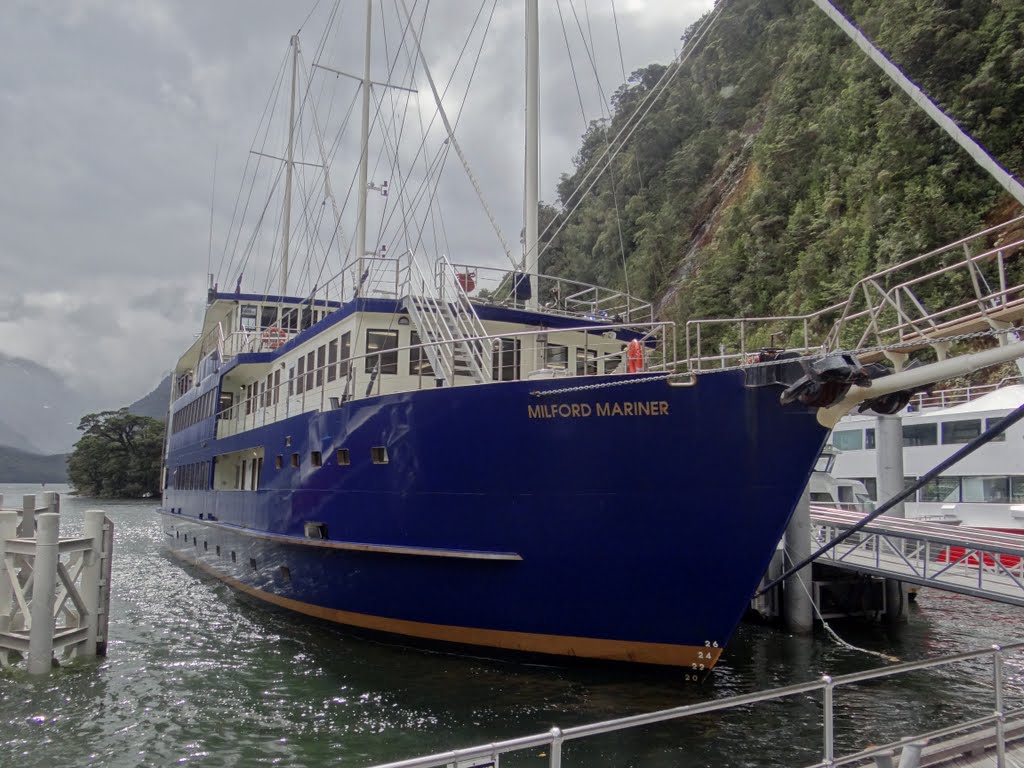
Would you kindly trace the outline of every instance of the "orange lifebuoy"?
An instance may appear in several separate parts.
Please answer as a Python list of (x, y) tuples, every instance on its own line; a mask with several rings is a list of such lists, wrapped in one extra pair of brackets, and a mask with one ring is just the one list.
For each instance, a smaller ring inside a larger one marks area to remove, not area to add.
[(629, 342), (627, 349), (627, 369), (628, 373), (633, 373), (642, 371), (644, 366), (643, 347), (639, 340), (634, 339)]
[(270, 326), (264, 330), (261, 336), (262, 341), (269, 349), (276, 349), (283, 345), (287, 337), (287, 332), (282, 328), (278, 326)]

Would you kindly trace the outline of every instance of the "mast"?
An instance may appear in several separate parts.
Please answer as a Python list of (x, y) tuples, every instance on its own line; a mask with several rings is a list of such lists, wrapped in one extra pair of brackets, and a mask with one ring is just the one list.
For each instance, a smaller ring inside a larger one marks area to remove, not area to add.
[(526, 0), (526, 134), (524, 202), (525, 210), (524, 233), (524, 266), (530, 282), (531, 294), (527, 307), (535, 309), (539, 306), (538, 287), (538, 253), (539, 157), (539, 20), (538, 0)]
[(288, 140), (286, 166), (286, 177), (283, 218), (282, 237), (282, 262), (280, 286), (280, 297), (287, 295), (289, 264), (289, 252), (292, 182), (294, 163), (293, 159), (295, 112), (295, 102), (297, 83), (297, 60), (299, 44), (298, 35), (292, 35), (290, 42), (292, 49), (292, 69)]
[(366, 254), (366, 222), (368, 186), (368, 148), (371, 80), (370, 82), (372, 19), (372, 0), (367, 0), (364, 57), (364, 68), (362, 84), (361, 149), (357, 187), (358, 191), (358, 203), (355, 244), (357, 261), (357, 273), (355, 277), (356, 293), (361, 293), (361, 281), (364, 270), (364, 261)]

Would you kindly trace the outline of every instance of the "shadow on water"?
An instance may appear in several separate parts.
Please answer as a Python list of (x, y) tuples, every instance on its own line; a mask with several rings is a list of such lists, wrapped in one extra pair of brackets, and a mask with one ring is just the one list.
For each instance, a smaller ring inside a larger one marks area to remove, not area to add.
[[(20, 672), (0, 676), (0, 766), (153, 766), (364, 765), (702, 701), (883, 665), (882, 660), (837, 646), (820, 633), (805, 639), (755, 625), (743, 625), (713, 674), (702, 685), (685, 684), (677, 671), (616, 666), (552, 665), (458, 655), (359, 636), (329, 625), (299, 618), (246, 597), (161, 553), (161, 529), (151, 503), (95, 501), (64, 497), (65, 535), (79, 527), (84, 508), (105, 508), (116, 527), (109, 656), (96, 662), (72, 662), (45, 679), (33, 681)], [(567, 744), (565, 765), (672, 766), (800, 765), (817, 761), (821, 753), (821, 697), (810, 696)], [(952, 671), (838, 693), (838, 739), (850, 747), (927, 729), (991, 702), (991, 688), (968, 670)], [(855, 625), (837, 626), (849, 642), (908, 660), (972, 649), (1024, 636), (1018, 610), (926, 591), (901, 630)], [(542, 749), (503, 758), (505, 766), (547, 764)], [(30, 489), (7, 487), (8, 500)]]

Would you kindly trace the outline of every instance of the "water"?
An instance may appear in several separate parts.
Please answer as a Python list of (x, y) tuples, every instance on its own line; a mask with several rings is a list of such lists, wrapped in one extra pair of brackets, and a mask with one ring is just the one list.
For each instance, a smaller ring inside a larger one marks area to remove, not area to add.
[[(161, 527), (150, 503), (94, 501), (63, 496), (64, 536), (79, 529), (84, 508), (101, 507), (115, 523), (116, 535), (108, 657), (91, 662), (73, 661), (45, 679), (30, 679), (22, 672), (0, 674), (0, 768), (81, 766), (364, 766), (380, 762), (715, 698), (883, 665), (882, 660), (836, 646), (822, 635), (798, 639), (767, 628), (743, 625), (710, 679), (701, 685), (685, 684), (674, 671), (532, 665), (436, 653), (359, 638), (334, 627), (299, 619), (238, 595), (225, 586), (182, 566), (161, 551)], [(820, 697), (806, 698), (567, 744), (564, 765), (667, 766), (752, 766), (809, 764), (821, 758)], [(925, 730), (991, 710), (992, 692), (975, 673), (953, 670), (836, 694), (840, 744), (853, 748)], [(912, 610), (910, 624), (899, 631), (839, 625), (848, 641), (912, 661), (1024, 638), (1021, 610), (926, 590)], [(503, 759), (504, 766), (546, 766), (541, 749)], [(41, 489), (34, 486), (0, 486), (8, 501)], [(1014, 677), (1014, 697), (1024, 697), (1024, 675)]]

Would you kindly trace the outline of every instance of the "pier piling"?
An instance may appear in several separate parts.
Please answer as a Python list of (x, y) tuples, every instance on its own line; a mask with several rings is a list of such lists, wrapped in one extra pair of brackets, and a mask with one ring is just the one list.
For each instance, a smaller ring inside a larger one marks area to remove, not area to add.
[(58, 559), (59, 515), (48, 511), (36, 517), (36, 533), (31, 606), (31, 621), (29, 639), (28, 670), (31, 675), (47, 674), (52, 664), (55, 621), (54, 616)]
[[(789, 577), (784, 586), (784, 613), (787, 630), (795, 634), (807, 634), (813, 630), (813, 609), (811, 593), (811, 567), (809, 566)], [(810, 498), (808, 485), (804, 490), (787, 527), (785, 535), (785, 554), (787, 563), (798, 563), (810, 556), (811, 550), (810, 523)]]
[[(902, 420), (899, 416), (879, 415), (876, 422), (876, 449), (878, 495), (880, 499), (890, 499), (904, 490), (904, 483)], [(886, 618), (889, 623), (902, 623), (908, 619), (906, 586), (902, 582), (891, 579), (885, 579), (886, 605)], [(887, 514), (892, 517), (905, 518), (904, 503), (898, 503)]]

